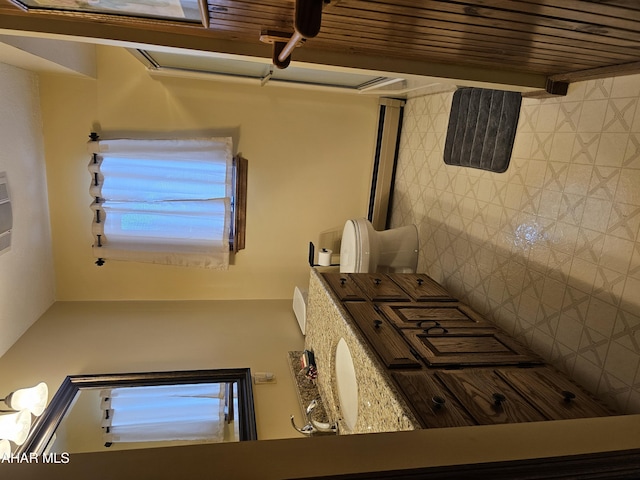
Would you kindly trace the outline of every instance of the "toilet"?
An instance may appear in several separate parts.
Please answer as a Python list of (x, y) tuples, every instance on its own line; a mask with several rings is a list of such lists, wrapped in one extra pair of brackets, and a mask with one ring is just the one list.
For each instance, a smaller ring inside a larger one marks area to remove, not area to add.
[(376, 231), (368, 220), (364, 218), (346, 220), (343, 232), (340, 253), (340, 273), (371, 273), (376, 272), (415, 273), (417, 265), (418, 253), (418, 233), (415, 224), (382, 231)]

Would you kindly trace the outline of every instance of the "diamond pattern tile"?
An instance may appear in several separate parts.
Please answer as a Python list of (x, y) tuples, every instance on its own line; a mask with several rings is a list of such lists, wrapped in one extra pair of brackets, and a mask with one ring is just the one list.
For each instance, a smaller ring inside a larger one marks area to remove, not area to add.
[(392, 204), (392, 226), (417, 223), (420, 240), (419, 270), (431, 275), (466, 302), (615, 407), (630, 414), (640, 411), (640, 75), (572, 83), (567, 96), (551, 100), (523, 99), (510, 168), (501, 174), (444, 165), (443, 150), (452, 92), (413, 97), (407, 100)]

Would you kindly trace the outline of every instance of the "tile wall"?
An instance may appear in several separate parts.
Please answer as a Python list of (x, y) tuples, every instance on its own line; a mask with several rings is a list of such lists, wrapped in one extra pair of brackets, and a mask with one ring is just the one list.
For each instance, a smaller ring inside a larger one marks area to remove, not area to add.
[(628, 76), (572, 84), (566, 97), (542, 100), (524, 99), (511, 162), (507, 172), (500, 174), (443, 164), (443, 153), (452, 92), (410, 98), (406, 105), (392, 211), (392, 227), (413, 223), (419, 226), (420, 242), (419, 271), (428, 273), (457, 295), (620, 411), (640, 414), (640, 76)]

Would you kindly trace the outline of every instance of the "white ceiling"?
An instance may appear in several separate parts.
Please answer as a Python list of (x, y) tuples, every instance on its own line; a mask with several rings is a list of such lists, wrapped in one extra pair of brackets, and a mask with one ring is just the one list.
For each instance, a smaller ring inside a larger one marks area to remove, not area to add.
[(30, 71), (78, 75), (96, 77), (95, 48), (93, 44), (54, 39), (0, 34), (0, 62)]

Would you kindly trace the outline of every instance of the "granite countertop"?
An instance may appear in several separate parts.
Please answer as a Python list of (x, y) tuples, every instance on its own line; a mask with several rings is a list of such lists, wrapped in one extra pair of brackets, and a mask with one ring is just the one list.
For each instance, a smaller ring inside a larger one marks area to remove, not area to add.
[[(308, 299), (305, 348), (314, 352), (318, 371), (317, 386), (324, 403), (329, 418), (333, 421), (338, 421), (340, 434), (371, 433), (419, 429), (419, 423), (409, 409), (375, 353), (368, 346), (367, 342), (322, 277), (319, 272), (332, 270), (331, 267), (311, 268)], [(353, 360), (358, 384), (358, 415), (356, 423), (351, 431), (342, 420), (336, 386), (335, 365), (335, 355), (338, 343), (341, 338), (345, 339)]]

